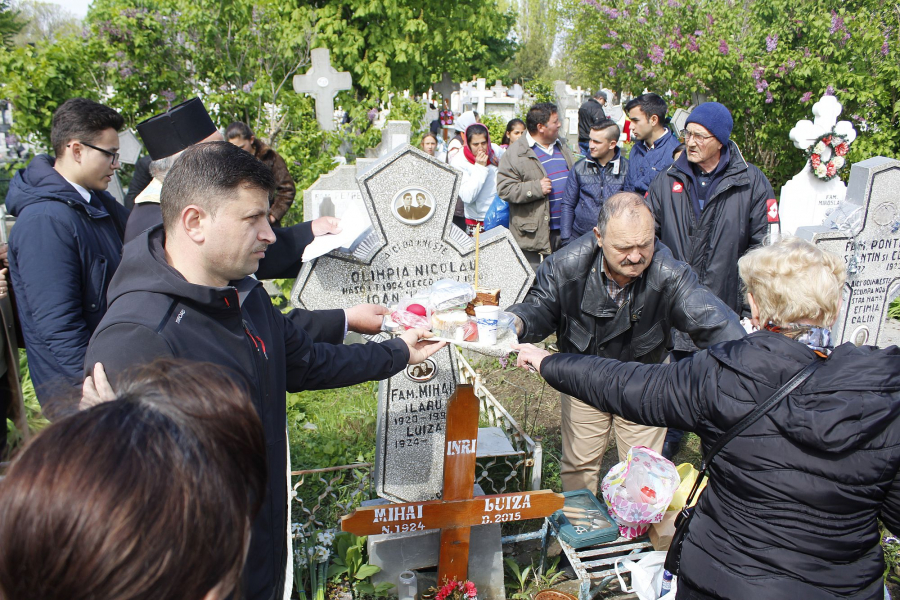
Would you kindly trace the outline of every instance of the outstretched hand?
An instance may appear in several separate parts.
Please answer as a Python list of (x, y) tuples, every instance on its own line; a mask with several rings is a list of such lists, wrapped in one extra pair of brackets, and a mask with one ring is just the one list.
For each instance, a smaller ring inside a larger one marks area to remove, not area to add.
[(387, 308), (383, 306), (375, 304), (360, 304), (345, 310), (347, 321), (348, 330), (356, 333), (374, 335), (381, 331), (384, 316), (389, 315), (391, 311)]
[(550, 356), (550, 352), (538, 348), (530, 344), (512, 344), (511, 348), (518, 352), (517, 361), (517, 366), (540, 373), (541, 364), (544, 358)]
[(445, 342), (430, 342), (426, 339), (434, 336), (433, 332), (423, 329), (410, 329), (399, 336), (407, 344), (410, 354), (408, 361), (410, 365), (417, 364), (422, 362), (448, 344)]
[(342, 228), (340, 224), (340, 219), (336, 217), (321, 217), (312, 221), (312, 232), (315, 237), (327, 234), (336, 234), (341, 232)]

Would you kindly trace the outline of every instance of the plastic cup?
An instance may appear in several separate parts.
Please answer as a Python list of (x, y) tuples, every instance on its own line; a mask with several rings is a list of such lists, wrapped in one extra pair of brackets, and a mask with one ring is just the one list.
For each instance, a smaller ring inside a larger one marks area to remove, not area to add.
[(479, 338), (479, 343), (486, 345), (493, 345), (497, 343), (498, 322), (500, 310), (499, 306), (477, 306), (474, 308)]

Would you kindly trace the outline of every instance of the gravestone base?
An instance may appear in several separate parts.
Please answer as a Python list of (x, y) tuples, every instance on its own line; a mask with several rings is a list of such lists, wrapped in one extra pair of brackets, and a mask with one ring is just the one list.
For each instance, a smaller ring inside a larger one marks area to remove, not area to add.
[[(395, 586), (388, 593), (396, 594), (399, 574), (406, 570), (434, 571), (438, 565), (440, 537), (440, 530), (428, 530), (419, 532), (395, 534), (371, 535), (367, 538), (368, 562), (383, 569), (372, 577), (372, 582), (375, 586), (385, 581)], [(505, 600), (504, 573), (500, 524), (472, 526), (470, 537), (468, 579), (476, 584), (479, 600)], [(419, 593), (425, 591), (429, 585), (433, 585), (434, 576), (430, 579), (425, 575), (419, 579)], [(377, 506), (390, 503), (382, 498), (363, 502), (361, 506)], [(476, 483), (474, 491), (475, 496), (484, 495), (484, 491)]]

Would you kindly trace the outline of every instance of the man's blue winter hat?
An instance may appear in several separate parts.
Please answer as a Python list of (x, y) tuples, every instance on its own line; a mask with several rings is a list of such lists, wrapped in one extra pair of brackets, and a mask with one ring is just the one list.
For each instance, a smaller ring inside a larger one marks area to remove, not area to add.
[(733, 119), (729, 110), (723, 104), (716, 102), (707, 102), (698, 106), (694, 109), (686, 120), (685, 125), (692, 123), (696, 123), (706, 128), (719, 142), (725, 146), (729, 143), (730, 135), (733, 129)]

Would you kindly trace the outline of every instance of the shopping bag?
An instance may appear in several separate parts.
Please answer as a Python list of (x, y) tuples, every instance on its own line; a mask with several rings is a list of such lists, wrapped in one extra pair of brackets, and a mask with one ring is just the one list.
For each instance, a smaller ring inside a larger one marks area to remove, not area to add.
[[(689, 463), (681, 463), (676, 469), (681, 481), (666, 511), (679, 511), (684, 507), (691, 490), (700, 472)], [(706, 478), (701, 485), (695, 498), (693, 504), (699, 499), (699, 491), (703, 489), (706, 485)]]
[(601, 486), (602, 495), (609, 509), (609, 513), (619, 525), (620, 535), (629, 539), (643, 535), (649, 529), (649, 525), (661, 521), (664, 514), (681, 482), (679, 475), (673, 463), (649, 448), (637, 445), (629, 451), (626, 460), (612, 467), (603, 480)]
[(508, 204), (497, 195), (494, 198), (485, 215), (484, 222), (484, 230), (486, 231), (494, 228), (498, 226), (509, 228), (509, 211)]
[[(658, 600), (663, 578), (664, 564), (666, 552), (656, 551), (637, 555), (643, 558), (635, 562), (624, 557), (616, 561), (615, 570), (622, 591), (626, 593), (635, 593), (640, 600)], [(671, 591), (666, 594), (665, 600), (674, 600), (677, 590), (677, 577), (673, 577)], [(623, 568), (631, 572), (632, 585), (630, 590), (624, 580), (620, 568), (620, 562)]]

